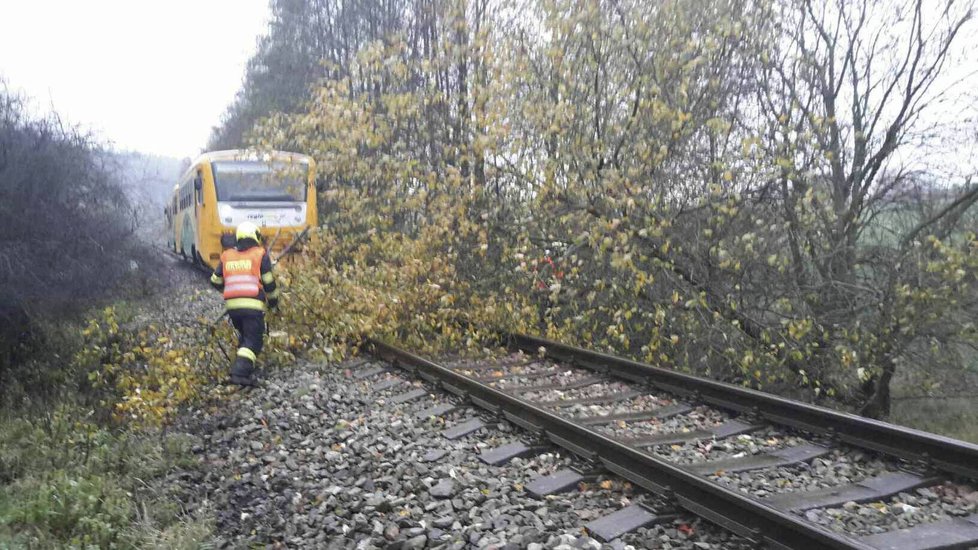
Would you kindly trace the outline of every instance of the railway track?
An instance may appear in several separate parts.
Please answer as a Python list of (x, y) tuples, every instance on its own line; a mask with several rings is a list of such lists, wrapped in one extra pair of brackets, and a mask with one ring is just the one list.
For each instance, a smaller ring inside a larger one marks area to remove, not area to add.
[[(594, 467), (589, 471), (563, 470), (538, 479), (525, 490), (541, 496), (574, 487), (597, 469), (610, 472), (732, 532), (765, 548), (824, 548), (912, 550), (978, 547), (978, 514), (965, 481), (978, 479), (978, 446), (623, 359), (528, 336), (512, 336), (511, 347), (522, 354), (495, 360), (459, 361), (442, 365), (380, 341), (369, 340), (367, 350), (377, 356), (528, 431), (532, 441), (546, 441), (575, 453)], [(635, 528), (674, 518), (675, 509), (633, 505), (587, 524), (588, 531), (607, 541)], [(488, 452), (485, 461), (499, 463), (539, 451), (538, 444), (511, 443)], [(932, 505), (935, 522), (916, 522), (907, 510)], [(904, 504), (901, 496), (916, 492), (935, 496), (916, 507)], [(829, 520), (856, 516), (853, 529), (828, 528)], [(460, 433), (482, 427), (474, 420), (456, 427)], [(859, 503), (874, 503), (876, 508), (861, 507)]]

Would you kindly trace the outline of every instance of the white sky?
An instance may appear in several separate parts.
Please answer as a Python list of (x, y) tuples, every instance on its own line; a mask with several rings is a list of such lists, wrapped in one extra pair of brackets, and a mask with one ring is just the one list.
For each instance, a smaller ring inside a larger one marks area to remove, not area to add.
[(254, 51), (258, 36), (264, 33), (269, 16), (267, 0), (0, 0), (0, 76), (9, 88), (29, 96), (37, 113), (56, 111), (67, 121), (95, 131), (104, 140), (123, 150), (132, 150), (181, 158), (195, 155), (205, 146), (211, 127), (215, 125), (241, 85), (245, 64)]

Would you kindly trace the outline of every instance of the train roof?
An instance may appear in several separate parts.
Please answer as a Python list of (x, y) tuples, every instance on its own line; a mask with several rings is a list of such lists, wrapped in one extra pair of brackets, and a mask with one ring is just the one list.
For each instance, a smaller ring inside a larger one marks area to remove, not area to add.
[(308, 162), (311, 158), (307, 155), (293, 152), (283, 151), (275, 151), (258, 153), (252, 150), (240, 150), (227, 150), (215, 151), (204, 153), (195, 158), (191, 165), (196, 165), (203, 162), (210, 162), (220, 160), (289, 160), (303, 162)]
[(203, 163), (209, 163), (214, 161), (229, 160), (274, 160), (307, 163), (311, 163), (313, 159), (309, 156), (304, 154), (292, 152), (275, 150), (267, 153), (258, 153), (252, 150), (238, 149), (236, 150), (222, 150), (203, 153), (196, 157), (181, 175), (181, 179), (186, 178), (189, 173), (193, 171), (195, 167)]

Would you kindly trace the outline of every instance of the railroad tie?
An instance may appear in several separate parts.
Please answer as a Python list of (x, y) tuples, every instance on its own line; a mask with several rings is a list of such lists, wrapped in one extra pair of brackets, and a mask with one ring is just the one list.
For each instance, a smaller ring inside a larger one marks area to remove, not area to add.
[(584, 526), (588, 533), (601, 542), (609, 542), (621, 536), (637, 529), (651, 525), (673, 520), (676, 515), (658, 515), (652, 510), (640, 504), (636, 504), (624, 508), (589, 522)]
[(525, 486), (525, 490), (531, 495), (536, 498), (541, 499), (548, 495), (554, 494), (566, 491), (576, 486), (585, 479), (585, 476), (575, 470), (569, 468), (560, 470), (552, 474), (536, 478), (530, 482)]
[(629, 390), (624, 392), (612, 393), (588, 398), (568, 399), (562, 399), (547, 401), (534, 401), (534, 404), (547, 407), (554, 408), (564, 407), (574, 405), (591, 405), (620, 402), (628, 400), (647, 393), (643, 391)]
[(687, 465), (686, 467), (696, 473), (707, 475), (720, 471), (731, 473), (788, 465), (807, 461), (828, 454), (831, 450), (823, 446), (808, 444), (803, 444), (773, 451), (739, 458), (732, 458)]
[(390, 400), (390, 404), (401, 404), (419, 398), (428, 394), (427, 390), (423, 388), (419, 388), (394, 396)]
[(936, 484), (941, 480), (935, 477), (922, 477), (906, 472), (889, 472), (881, 475), (865, 479), (856, 483), (808, 491), (777, 494), (767, 497), (764, 501), (771, 506), (788, 511), (799, 512), (815, 508), (836, 506), (849, 502), (865, 502), (881, 500), (903, 492), (908, 492), (920, 487)]
[(688, 432), (677, 432), (662, 434), (654, 436), (636, 438), (623, 441), (628, 444), (635, 447), (651, 447), (661, 445), (673, 445), (703, 439), (724, 439), (732, 436), (751, 432), (760, 429), (761, 425), (745, 423), (738, 420), (730, 420), (716, 426), (701, 430), (692, 430)]
[(574, 420), (583, 426), (595, 426), (608, 424), (620, 421), (629, 422), (638, 422), (655, 419), (662, 420), (692, 411), (694, 407), (685, 403), (679, 403), (663, 407), (647, 411), (599, 416), (581, 417)]
[(435, 449), (427, 452), (420, 460), (423, 462), (434, 462), (439, 460), (448, 454), (446, 450), (440, 449)]
[(489, 384), (500, 381), (506, 381), (518, 378), (525, 380), (534, 380), (547, 377), (556, 374), (554, 371), (543, 371), (545, 372), (527, 373), (515, 373), (503, 374), (499, 376), (495, 376), (491, 375), (487, 376), (480, 376), (472, 377), (477, 381)]
[(369, 391), (374, 393), (383, 391), (392, 388), (401, 384), (405, 382), (405, 380), (398, 378), (394, 378), (392, 379), (386, 380), (373, 385), (369, 390)]
[(479, 457), (481, 461), (487, 464), (497, 466), (503, 465), (516, 458), (535, 453), (547, 448), (539, 445), (529, 446), (521, 442), (514, 442), (490, 449), (482, 452)]
[(474, 418), (463, 422), (459, 423), (441, 432), (441, 435), (447, 439), (452, 440), (458, 439), (466, 436), (486, 426), (485, 422), (478, 418)]
[(449, 403), (440, 403), (419, 412), (415, 416), (415, 418), (421, 420), (433, 417), (439, 417), (447, 414), (455, 410), (456, 405)]
[(556, 390), (563, 390), (576, 389), (606, 381), (607, 380), (599, 376), (590, 376), (577, 381), (566, 383), (559, 382), (546, 384), (532, 385), (508, 388), (504, 390), (514, 394), (523, 394), (537, 391)]
[(901, 529), (884, 533), (861, 537), (862, 541), (875, 547), (880, 550), (927, 550), (949, 548), (963, 548), (972, 547), (978, 543), (978, 513), (967, 517), (938, 522), (921, 524), (911, 528)]
[[(359, 370), (354, 371), (352, 377), (357, 380), (361, 380), (367, 378), (386, 372), (391, 372), (389, 367), (385, 366), (377, 366)], [(350, 366), (351, 370), (354, 368)]]

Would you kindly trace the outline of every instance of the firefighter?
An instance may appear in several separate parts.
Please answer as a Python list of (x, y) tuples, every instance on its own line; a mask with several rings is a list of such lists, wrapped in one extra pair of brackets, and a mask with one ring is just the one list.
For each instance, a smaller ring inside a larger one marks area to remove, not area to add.
[(235, 247), (223, 250), (220, 261), (211, 277), (211, 285), (222, 291), (228, 315), (239, 334), (239, 344), (234, 362), (231, 368), (231, 382), (243, 386), (255, 386), (256, 382), (253, 373), (257, 357), (262, 348), (265, 329), (264, 319), (266, 307), (277, 308), (279, 293), (272, 271), (272, 264), (268, 253), (261, 245), (261, 234), (258, 226), (250, 222), (244, 222), (237, 227)]

